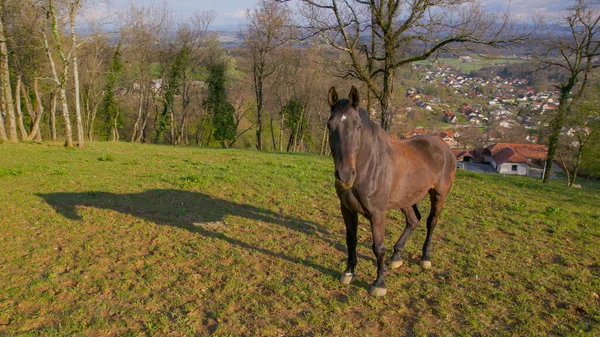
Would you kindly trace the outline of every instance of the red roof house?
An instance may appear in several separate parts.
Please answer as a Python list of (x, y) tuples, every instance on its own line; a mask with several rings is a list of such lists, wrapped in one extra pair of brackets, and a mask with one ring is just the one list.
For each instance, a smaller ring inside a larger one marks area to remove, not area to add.
[(543, 169), (547, 155), (547, 149), (544, 145), (532, 144), (496, 143), (484, 149), (483, 154), (485, 162), (490, 162), (497, 172), (503, 174), (510, 174), (536, 176), (541, 173), (540, 170)]

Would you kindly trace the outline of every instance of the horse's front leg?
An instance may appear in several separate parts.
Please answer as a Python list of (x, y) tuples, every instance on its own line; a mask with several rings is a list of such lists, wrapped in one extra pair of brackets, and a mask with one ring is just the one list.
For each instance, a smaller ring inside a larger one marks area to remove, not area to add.
[(345, 270), (340, 279), (340, 282), (344, 284), (349, 284), (356, 278), (355, 269), (357, 262), (357, 256), (356, 252), (357, 242), (358, 213), (348, 208), (342, 203), (341, 208), (342, 213), (346, 229), (346, 243), (348, 252), (347, 265)]
[(385, 248), (384, 241), (385, 230), (384, 229), (384, 222), (385, 216), (384, 212), (378, 212), (371, 214), (370, 218), (373, 241), (373, 252), (375, 255), (377, 262), (377, 278), (373, 283), (370, 290), (370, 294), (374, 296), (383, 296), (386, 294), (387, 290), (384, 279), (387, 272), (387, 269), (384, 263)]

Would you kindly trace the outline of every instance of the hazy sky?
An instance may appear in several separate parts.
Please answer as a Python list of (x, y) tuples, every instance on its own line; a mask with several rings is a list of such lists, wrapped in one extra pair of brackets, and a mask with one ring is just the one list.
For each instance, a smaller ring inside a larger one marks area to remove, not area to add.
[[(163, 1), (157, 0), (108, 0), (111, 4), (111, 11), (122, 9), (132, 2), (137, 4), (166, 3), (169, 5), (175, 15), (185, 17), (197, 10), (212, 10), (216, 12), (217, 16), (214, 22), (214, 26), (231, 25), (238, 25), (245, 20), (245, 9), (251, 9), (255, 7), (257, 0), (167, 0)], [(529, 18), (535, 14), (541, 14), (546, 16), (550, 16), (558, 14), (567, 7), (574, 3), (574, 0), (514, 0), (510, 1), (504, 0), (481, 0), (488, 9), (494, 11), (504, 11), (508, 8), (516, 17)], [(98, 4), (88, 9), (88, 15), (94, 15), (106, 12), (106, 6), (102, 4)], [(292, 0), (292, 6), (295, 6), (296, 0)]]

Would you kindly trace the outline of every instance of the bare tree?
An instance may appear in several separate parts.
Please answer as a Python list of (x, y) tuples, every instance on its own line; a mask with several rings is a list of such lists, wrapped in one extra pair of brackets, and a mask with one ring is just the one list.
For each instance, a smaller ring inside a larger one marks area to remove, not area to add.
[(105, 84), (105, 73), (109, 63), (106, 58), (109, 49), (107, 36), (103, 32), (98, 21), (88, 21), (88, 27), (90, 34), (84, 45), (80, 46), (78, 62), (81, 66), (81, 85), (80, 83), (82, 116), (86, 140), (90, 141), (94, 140), (95, 124), (98, 111), (103, 95), (102, 90)]
[(217, 14), (211, 11), (202, 11), (200, 12), (195, 12), (189, 21), (180, 23), (177, 33), (179, 46), (180, 50), (185, 50), (188, 55), (186, 59), (186, 63), (183, 67), (181, 75), (181, 85), (179, 91), (181, 98), (181, 113), (177, 116), (173, 115), (171, 122), (172, 136), (174, 144), (187, 144), (188, 137), (186, 133), (188, 121), (192, 112), (193, 97), (195, 97), (192, 92), (199, 89), (198, 81), (193, 80), (200, 71), (199, 67), (202, 57), (201, 49), (205, 44), (208, 30)]
[(263, 148), (262, 134), (263, 128), (264, 90), (265, 80), (275, 72), (277, 62), (274, 62), (274, 57), (275, 51), (287, 42), (288, 29), (286, 34), (286, 27), (289, 23), (291, 19), (290, 13), (287, 6), (268, 0), (259, 0), (256, 10), (247, 10), (247, 17), (248, 23), (243, 33), (245, 44), (252, 58), (252, 65), (253, 85), (255, 93), (257, 114), (256, 143), (257, 150), (261, 151)]
[(232, 146), (246, 133), (254, 128), (255, 124), (252, 122), (248, 121), (247, 117), (248, 113), (252, 110), (251, 103), (250, 94), (246, 89), (247, 85), (233, 87), (231, 93), (234, 97), (233, 102), (234, 100), (233, 108), (234, 106), (235, 111), (233, 116), (235, 125), (236, 133), (235, 139), (231, 142), (230, 146)]
[(69, 21), (71, 44), (71, 50), (70, 54), (73, 67), (73, 71), (75, 104), (75, 109), (77, 132), (77, 147), (84, 147), (84, 130), (81, 110), (80, 95), (80, 86), (77, 53), (78, 46), (77, 43), (77, 35), (75, 29), (75, 23), (77, 12), (81, 6), (81, 0), (69, 0), (66, 4), (68, 13)]
[(522, 41), (526, 35), (512, 22), (507, 14), (491, 14), (486, 12), (477, 0), (299, 0), (302, 4), (298, 7), (306, 22), (303, 27), (308, 34), (303, 38), (317, 37), (318, 43), (325, 43), (347, 55), (345, 60), (336, 60), (332, 66), (340, 77), (357, 79), (365, 83), (368, 89), (377, 100), (381, 108), (381, 125), (388, 133), (392, 127), (393, 111), (392, 104), (394, 89), (394, 74), (396, 69), (410, 63), (434, 57), (441, 52), (453, 52), (453, 47), (461, 47), (463, 51), (472, 50), (476, 45), (503, 47), (510, 43)]
[(569, 187), (573, 186), (578, 176), (583, 157), (584, 157), (593, 145), (593, 141), (595, 133), (600, 132), (600, 107), (595, 98), (591, 98), (574, 107), (572, 112), (568, 117), (566, 124), (570, 131), (561, 136), (558, 145), (556, 154), (560, 160), (560, 164), (567, 174), (567, 183)]
[(50, 63), (54, 82), (59, 93), (59, 98), (61, 103), (63, 116), (65, 121), (65, 147), (73, 147), (72, 129), (67, 98), (67, 89), (68, 73), (70, 57), (65, 51), (63, 47), (60, 29), (60, 22), (56, 5), (55, 0), (48, 0), (47, 15), (48, 21), (53, 39), (53, 46), (58, 52), (62, 67), (61, 73), (59, 74), (53, 54), (53, 50), (50, 45), (50, 40), (47, 34), (47, 29), (45, 26), (42, 30), (43, 45)]
[(159, 62), (159, 56), (158, 49), (163, 48), (167, 41), (167, 37), (172, 26), (172, 14), (166, 5), (162, 6), (151, 5), (147, 6), (137, 6), (132, 4), (126, 12), (121, 16), (119, 21), (121, 24), (120, 31), (124, 36), (124, 56), (126, 60), (129, 85), (134, 89), (133, 93), (138, 94), (136, 112), (131, 138), (131, 142), (147, 142), (146, 134), (149, 118), (156, 105), (160, 95), (160, 79), (154, 81), (152, 70), (153, 63)]
[(15, 109), (11, 85), (7, 44), (6, 42), (4, 18), (5, 8), (5, 0), (1, 0), (0, 3), (0, 77), (2, 100), (2, 109), (0, 109), (0, 115), (2, 114), (1, 110), (3, 110), (8, 119), (8, 139), (5, 132), (3, 117), (0, 116), (1, 127), (0, 128), (0, 140), (9, 140), (14, 142), (18, 141), (17, 130), (17, 125), (15, 113)]
[[(12, 3), (6, 14), (7, 23), (10, 28), (7, 32), (9, 52), (11, 56), (11, 77), (16, 79), (15, 84), (14, 99), (18, 127), (23, 139), (42, 141), (42, 137), (40, 129), (40, 125), (44, 112), (43, 95), (44, 79), (48, 77), (46, 56), (40, 46), (38, 33), (43, 14), (32, 0), (25, 0)], [(35, 98), (31, 99), (32, 92)]]
[(548, 31), (555, 32), (555, 36), (543, 39), (545, 54), (539, 59), (544, 68), (553, 68), (562, 72), (565, 76), (565, 80), (557, 84), (556, 88), (560, 91), (559, 106), (550, 123), (548, 145), (548, 152), (544, 174), (543, 182), (548, 184), (552, 165), (558, 147), (561, 130), (572, 111), (573, 106), (579, 101), (587, 88), (592, 71), (600, 66), (596, 59), (600, 54), (600, 3), (596, 0), (575, 0), (575, 5), (569, 10), (569, 14), (564, 18), (566, 25), (557, 25)]

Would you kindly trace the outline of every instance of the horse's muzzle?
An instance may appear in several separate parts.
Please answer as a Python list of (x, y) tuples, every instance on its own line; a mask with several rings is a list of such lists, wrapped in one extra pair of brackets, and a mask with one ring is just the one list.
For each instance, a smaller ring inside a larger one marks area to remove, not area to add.
[(335, 175), (336, 185), (344, 189), (348, 189), (352, 187), (356, 178), (356, 172), (354, 168), (353, 167), (349, 167), (339, 170), (335, 170)]

